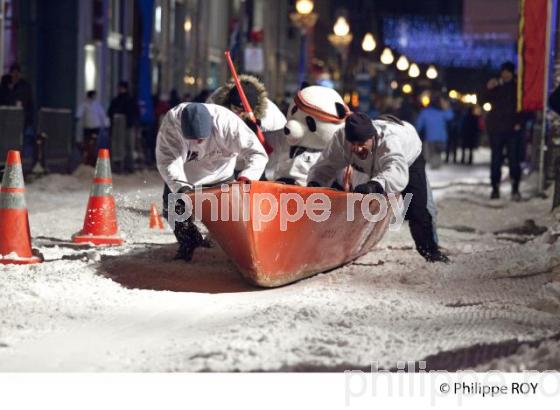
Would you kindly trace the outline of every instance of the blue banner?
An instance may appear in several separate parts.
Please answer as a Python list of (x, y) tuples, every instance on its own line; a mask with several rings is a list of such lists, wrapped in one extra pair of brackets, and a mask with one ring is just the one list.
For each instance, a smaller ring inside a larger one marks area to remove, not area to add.
[(149, 53), (153, 26), (154, 4), (154, 0), (138, 0), (142, 33), (141, 40), (141, 50), (138, 71), (138, 96), (140, 112), (140, 124), (147, 125), (153, 124), (155, 119), (153, 106), (151, 76), (151, 63)]

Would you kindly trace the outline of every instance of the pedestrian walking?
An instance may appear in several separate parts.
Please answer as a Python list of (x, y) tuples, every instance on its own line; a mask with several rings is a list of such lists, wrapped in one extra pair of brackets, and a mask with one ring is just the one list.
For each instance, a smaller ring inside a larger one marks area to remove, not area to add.
[(475, 106), (468, 106), (461, 119), (460, 127), (461, 147), (462, 152), (461, 157), (461, 163), (463, 164), (472, 165), (473, 161), (473, 151), (477, 149), (479, 145), (480, 133), (480, 129), (479, 125), (480, 117), (476, 112)]
[(34, 109), (33, 92), (31, 84), (22, 77), (21, 66), (17, 63), (13, 63), (10, 68), (10, 75), (12, 79), (13, 92), (16, 103), (22, 107), (24, 114), (23, 147), (23, 155), (25, 158), (29, 158), (33, 157), (35, 163), (36, 147), (36, 136), (34, 126)]
[(416, 128), (419, 134), (423, 136), (423, 145), (426, 161), (430, 164), (431, 168), (436, 169), (440, 167), (442, 160), (441, 155), (445, 148), (448, 138), (447, 123), (452, 120), (454, 114), (446, 100), (442, 99), (440, 93), (433, 93), (431, 97), (429, 106), (422, 110), (419, 115), (416, 122)]
[(16, 100), (15, 95), (13, 89), (13, 84), (11, 75), (6, 74), (1, 77), (0, 83), (0, 106), (12, 106), (16, 105)]
[(523, 137), (521, 131), (520, 118), (516, 110), (517, 94), (517, 88), (515, 78), (515, 65), (511, 62), (506, 62), (501, 66), (499, 78), (492, 78), (487, 83), (486, 99), (491, 103), (493, 109), (487, 114), (486, 125), (490, 141), (491, 153), (491, 182), (492, 186), (491, 199), (496, 199), (500, 198), (501, 169), (504, 158), (504, 150), (507, 151), (508, 162), (511, 185), (511, 199), (518, 202), (522, 199), (519, 190), (521, 175), (521, 162), (523, 155)]
[(83, 164), (91, 166), (95, 166), (97, 159), (97, 153), (99, 148), (108, 148), (108, 141), (104, 141), (106, 134), (106, 129), (109, 125), (109, 119), (104, 109), (101, 104), (97, 99), (97, 93), (94, 89), (87, 92), (85, 101), (79, 107), (76, 114), (76, 118), (82, 121), (83, 133), (83, 138), (81, 146)]
[(136, 137), (139, 120), (139, 110), (137, 100), (129, 93), (129, 85), (127, 81), (120, 81), (118, 85), (118, 94), (111, 102), (108, 111), (108, 115), (112, 122), (115, 114), (121, 114), (125, 116), (126, 120), (126, 129), (125, 152), (124, 167), (126, 171), (133, 172), (135, 167), (134, 168), (135, 159), (138, 155), (136, 151)]

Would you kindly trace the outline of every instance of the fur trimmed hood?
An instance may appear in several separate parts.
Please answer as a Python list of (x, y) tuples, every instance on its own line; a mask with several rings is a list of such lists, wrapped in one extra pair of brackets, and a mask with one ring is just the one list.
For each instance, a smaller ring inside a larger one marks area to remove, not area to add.
[[(257, 119), (261, 119), (265, 116), (267, 107), (267, 99), (268, 97), (266, 89), (264, 85), (257, 77), (250, 75), (243, 74), (239, 76), (241, 84), (249, 83), (254, 86), (259, 94), (257, 105), (252, 108)], [(208, 102), (220, 105), (225, 106), (229, 93), (235, 86), (233, 79), (230, 79), (224, 86), (220, 87), (209, 97)]]

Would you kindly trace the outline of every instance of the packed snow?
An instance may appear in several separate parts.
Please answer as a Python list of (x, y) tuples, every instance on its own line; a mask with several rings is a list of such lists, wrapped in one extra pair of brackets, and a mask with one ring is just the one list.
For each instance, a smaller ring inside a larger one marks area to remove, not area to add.
[[(416, 253), (406, 224), (400, 231), (390, 232), (373, 251), (348, 265), (281, 288), (260, 290), (247, 284), (219, 247), (197, 250), (192, 264), (173, 260), (176, 246), (172, 231), (148, 229), (150, 204), (155, 201), (161, 211), (162, 182), (155, 171), (113, 177), (120, 227), (127, 242), (123, 247), (95, 248), (71, 244), (70, 237), (82, 227), (93, 169), (81, 166), (73, 175), (49, 175), (27, 185), (27, 198), (34, 246), (45, 256), (45, 263), (31, 266), (0, 265), (0, 371), (332, 371), (369, 368), (372, 363), (381, 368), (394, 369), (400, 361), (426, 361), (429, 368), (489, 370), (560, 369), (560, 215), (550, 212), (551, 200), (532, 197), (518, 204), (510, 202), (507, 182), (502, 185), (502, 201), (489, 202), (487, 153), (483, 153), (474, 167), (449, 165), (429, 173), (438, 205), (440, 242), (453, 261), (449, 264), (428, 264)], [(524, 185), (526, 198), (530, 197), (531, 180)]]

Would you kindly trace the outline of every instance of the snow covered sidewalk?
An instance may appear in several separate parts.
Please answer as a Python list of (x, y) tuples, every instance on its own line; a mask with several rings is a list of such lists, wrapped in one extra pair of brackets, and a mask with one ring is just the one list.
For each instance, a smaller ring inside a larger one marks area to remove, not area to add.
[(147, 227), (151, 201), (161, 206), (162, 185), (156, 172), (114, 177), (120, 225), (128, 242), (124, 247), (101, 250), (68, 245), (69, 237), (82, 226), (92, 170), (80, 169), (73, 176), (51, 175), (28, 185), (28, 200), (34, 244), (45, 254), (46, 262), (35, 266), (0, 266), (0, 371), (320, 371), (369, 368), (372, 362), (383, 368), (396, 368), (399, 362), (426, 360), (429, 368), (560, 369), (560, 221), (550, 213), (550, 200), (534, 199), (520, 203), (488, 202), (487, 167), (481, 166), (448, 166), (430, 174), (438, 203), (440, 242), (451, 254), (452, 264), (427, 264), (414, 250), (407, 226), (386, 236), (375, 250), (349, 265), (282, 288), (261, 290), (246, 284), (219, 248), (198, 250), (192, 264), (171, 260), (176, 248), (171, 231), (150, 231)]

